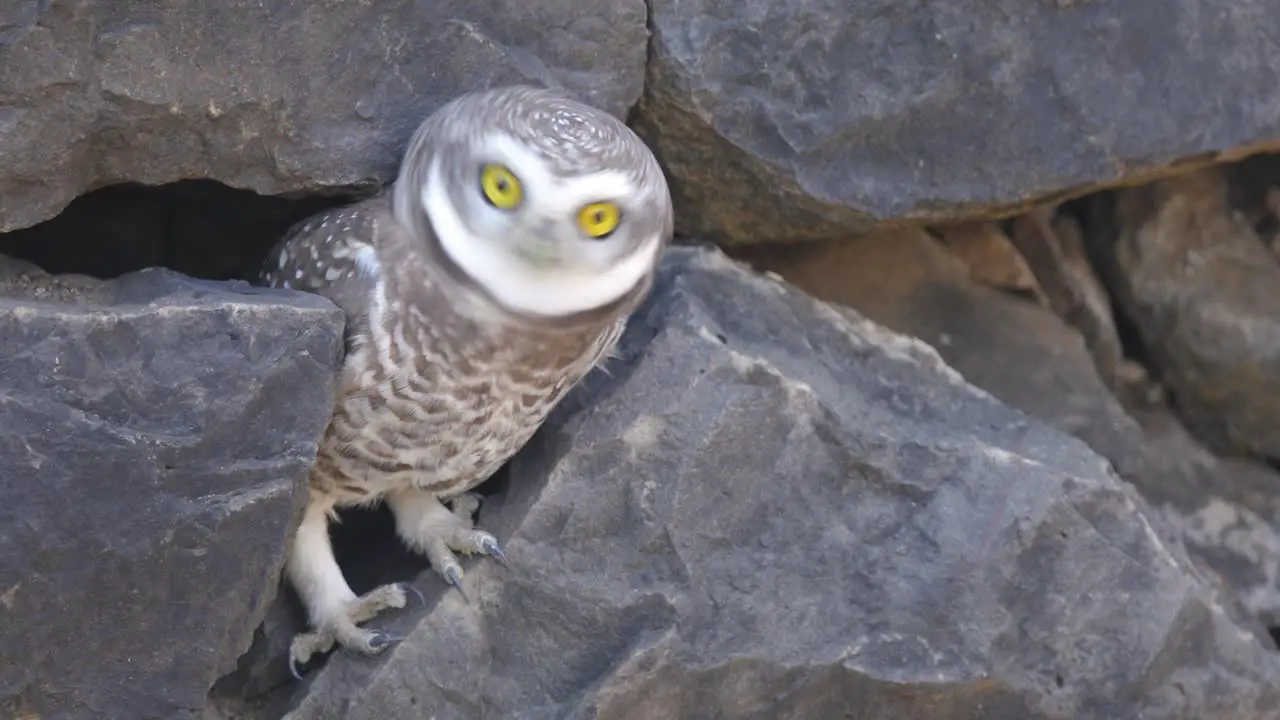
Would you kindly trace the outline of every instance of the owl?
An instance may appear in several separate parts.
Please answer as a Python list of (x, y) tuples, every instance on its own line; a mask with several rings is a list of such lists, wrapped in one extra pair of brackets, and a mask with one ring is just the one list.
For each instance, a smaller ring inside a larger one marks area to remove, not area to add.
[(310, 217), (292, 227), (268, 255), (256, 279), (259, 284), (321, 294), (346, 312), (346, 347), (335, 405), (309, 476), (309, 500), (287, 555), (285, 575), (304, 605), (310, 626), (290, 642), (290, 670), (335, 646), (366, 654), (379, 653), (395, 639), (361, 624), (406, 602), (407, 584), (386, 584), (358, 597), (349, 587), (331, 549), (329, 527), (340, 507), (388, 504), (399, 537), (449, 583), (462, 590), (460, 555), (479, 554), (508, 562), (495, 536), (472, 525), (479, 499), (471, 490), (498, 470), (531, 436), (566, 393), (611, 351), (631, 314), (649, 291), (660, 256), (673, 234), (673, 207), (666, 179), (653, 154), (623, 121), (551, 89), (511, 86), (469, 93), (450, 101), (424, 120), (411, 138), (394, 182), (372, 198)]

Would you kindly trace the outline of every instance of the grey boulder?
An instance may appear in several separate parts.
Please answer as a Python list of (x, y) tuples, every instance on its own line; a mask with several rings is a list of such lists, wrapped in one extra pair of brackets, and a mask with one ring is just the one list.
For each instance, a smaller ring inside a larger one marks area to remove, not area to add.
[(1143, 500), (1082, 442), (1015, 411), (967, 383), (926, 346), (732, 264), (717, 252), (683, 247), (669, 253), (653, 296), (633, 321), (609, 372), (594, 374), (511, 464), (509, 488), (482, 507), (479, 521), (503, 540), (513, 566), (473, 563), (465, 581), (471, 605), (427, 575), (429, 610), (388, 616), (384, 626), (406, 638), (378, 657), (337, 653), (296, 693), (289, 719), (639, 718), (1071, 718), (1280, 717), (1280, 656), (1242, 623), (1229, 594), (1222, 594), (1149, 522)]
[(1192, 438), (1169, 410), (1158, 403), (1140, 410), (1125, 410), (1102, 381), (1078, 332), (1045, 307), (980, 285), (949, 251), (920, 229), (878, 232), (852, 241), (810, 243), (787, 248), (752, 248), (752, 259), (822, 299), (848, 306), (895, 331), (923, 339), (969, 381), (1005, 403), (1087, 443), (1140, 492), (1165, 530), (1179, 538), (1202, 570), (1234, 591), (1248, 615), (1269, 627), (1280, 626), (1280, 499), (1276, 495), (1280, 474), (1260, 462), (1215, 456)]
[(276, 592), (286, 544), (305, 499), (305, 477), (329, 413), (341, 344), (342, 314), (321, 298), (256, 290), (245, 285), (196, 281), (166, 270), (145, 270), (105, 282), (72, 276), (48, 277), (29, 265), (0, 258), (0, 580), (0, 716), (7, 718), (123, 719), (195, 717), (215, 679), (234, 668)]
[(489, 85), (522, 82), (556, 85), (621, 117), (638, 99), (643, 85), (647, 38), (644, 0), (621, 0), (593, 5), (559, 0), (503, 0), (496, 2), (313, 3), (306, 0), (185, 0), (156, 4), (87, 0), (70, 4), (22, 0), (0, 4), (0, 232), (27, 226), (54, 215), (75, 196), (97, 186), (126, 181), (157, 184), (199, 176), (263, 193), (384, 184), (392, 178), (410, 133), (429, 112), (461, 92)]
[(1004, 212), (1048, 195), (1157, 172), (1179, 160), (1206, 160), (1222, 149), (1258, 145), (1280, 135), (1280, 69), (1261, 48), (1273, 48), (1280, 19), (1271, 0), (1242, 0), (1212, 11), (1199, 0), (1045, 1), (936, 0), (931, 2), (808, 0), (652, 0), (653, 51), (639, 125), (671, 174), (682, 233), (724, 243), (839, 237), (874, 222), (907, 218), (938, 219)]

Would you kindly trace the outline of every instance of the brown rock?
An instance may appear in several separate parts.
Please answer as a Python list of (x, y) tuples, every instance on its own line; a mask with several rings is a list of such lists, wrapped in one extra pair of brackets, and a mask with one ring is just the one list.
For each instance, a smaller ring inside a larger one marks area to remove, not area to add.
[(1124, 381), (1120, 367), (1125, 358), (1114, 321), (1110, 300), (1093, 270), (1085, 253), (1079, 225), (1070, 215), (1057, 214), (1050, 207), (1040, 207), (1013, 220), (1013, 243), (1028, 263), (1044, 292), (1050, 308), (1081, 334), (1103, 382), (1117, 390)]
[(993, 288), (1029, 294), (1043, 301), (1043, 294), (1032, 272), (1021, 255), (997, 223), (991, 222), (969, 222), (940, 226), (932, 229), (938, 236), (944, 247), (968, 266), (971, 278), (975, 281)]
[(1155, 371), (1170, 390), (1181, 417), (1196, 436), (1219, 452), (1255, 454), (1280, 459), (1280, 269), (1245, 218), (1229, 206), (1221, 168), (1213, 168), (1118, 193), (1116, 210), (1117, 240), (1114, 250), (1116, 295), (1141, 336)]

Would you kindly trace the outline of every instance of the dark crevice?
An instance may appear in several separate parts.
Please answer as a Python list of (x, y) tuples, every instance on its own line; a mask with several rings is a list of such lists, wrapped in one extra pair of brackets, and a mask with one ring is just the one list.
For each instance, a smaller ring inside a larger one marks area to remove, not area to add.
[(635, 103), (629, 108), (624, 121), (628, 127), (635, 128), (639, 115), (643, 112), (643, 108), (648, 101), (651, 88), (652, 74), (655, 68), (656, 58), (656, 51), (655, 44), (657, 40), (654, 22), (652, 0), (646, 0), (645, 4), (646, 12), (646, 30), (648, 34), (646, 45), (646, 53), (642, 85), (640, 94)]
[(194, 277), (216, 280), (247, 279), (269, 249), (294, 222), (322, 209), (353, 201), (353, 194), (306, 195), (296, 198), (263, 195), (203, 179), (190, 179), (157, 186), (129, 183), (107, 186), (77, 197), (58, 215), (40, 224), (0, 235), (0, 253), (32, 262), (52, 274), (75, 273), (106, 279), (148, 267), (166, 267)]
[(1124, 357), (1141, 365), (1154, 374), (1157, 370), (1152, 366), (1150, 352), (1136, 324), (1123, 309), (1120, 295), (1123, 291), (1120, 269), (1116, 265), (1114, 254), (1118, 237), (1114, 221), (1115, 213), (1115, 191), (1107, 190), (1076, 199), (1061, 206), (1059, 212), (1070, 214), (1080, 224), (1086, 258), (1101, 282), (1111, 302), (1112, 317)]

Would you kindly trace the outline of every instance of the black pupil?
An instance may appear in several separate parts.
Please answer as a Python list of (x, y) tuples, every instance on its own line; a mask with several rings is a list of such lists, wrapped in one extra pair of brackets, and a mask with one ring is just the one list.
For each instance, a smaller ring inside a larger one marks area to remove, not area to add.
[(501, 192), (507, 190), (507, 182), (505, 178), (499, 178), (496, 183), (497, 189)]
[(603, 223), (604, 215), (603, 211), (597, 210), (594, 215), (594, 221), (597, 223)]

